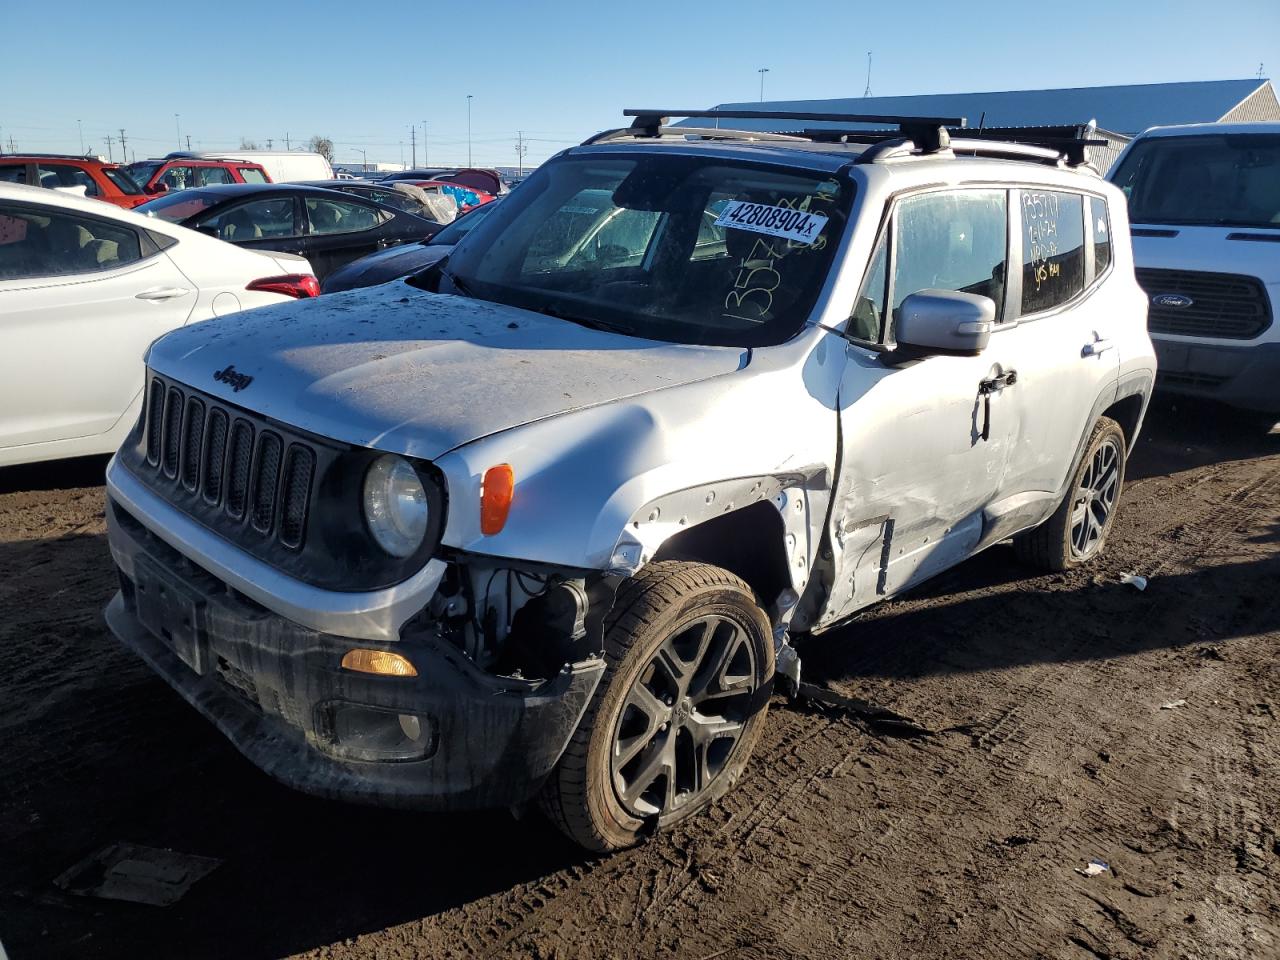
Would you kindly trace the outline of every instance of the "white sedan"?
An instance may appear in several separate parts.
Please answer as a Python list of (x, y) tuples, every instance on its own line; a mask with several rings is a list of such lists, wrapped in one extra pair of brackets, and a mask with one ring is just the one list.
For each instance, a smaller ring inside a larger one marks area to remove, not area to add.
[(0, 466), (116, 451), (138, 418), (143, 388), (143, 353), (150, 342), (174, 328), (229, 313), (320, 293), (308, 260), (291, 254), (251, 251), (173, 224), (60, 192), (0, 183)]

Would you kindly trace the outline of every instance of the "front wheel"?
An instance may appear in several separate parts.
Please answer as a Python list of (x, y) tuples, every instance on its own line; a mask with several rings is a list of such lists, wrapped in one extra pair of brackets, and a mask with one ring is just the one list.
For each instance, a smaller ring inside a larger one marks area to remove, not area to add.
[(1097, 422), (1064, 499), (1052, 516), (1037, 528), (1015, 538), (1015, 547), (1021, 559), (1048, 570), (1063, 571), (1086, 563), (1101, 552), (1114, 523), (1123, 482), (1127, 457), (1127, 445), (1123, 430), (1117, 422), (1102, 416)]
[(701, 810), (733, 785), (745, 766), (764, 723), (775, 667), (770, 625), (748, 584), (723, 569), (700, 563), (663, 561), (650, 564), (619, 590), (605, 636), (606, 672), (598, 691), (541, 796), (541, 807), (562, 831), (588, 850), (607, 851), (632, 845), (649, 830), (678, 822)]

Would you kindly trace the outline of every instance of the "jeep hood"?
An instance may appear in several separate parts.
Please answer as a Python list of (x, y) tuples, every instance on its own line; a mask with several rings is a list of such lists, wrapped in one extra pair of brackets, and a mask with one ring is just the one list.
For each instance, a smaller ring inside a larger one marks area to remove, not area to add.
[(214, 396), (305, 431), (353, 444), (432, 460), (462, 444), (519, 425), (577, 409), (732, 372), (746, 365), (750, 352), (742, 348), (679, 345), (634, 338), (588, 328), (521, 309), (463, 297), (427, 293), (403, 283), (394, 283), (252, 310), (179, 329), (153, 343), (146, 360), (152, 369)]

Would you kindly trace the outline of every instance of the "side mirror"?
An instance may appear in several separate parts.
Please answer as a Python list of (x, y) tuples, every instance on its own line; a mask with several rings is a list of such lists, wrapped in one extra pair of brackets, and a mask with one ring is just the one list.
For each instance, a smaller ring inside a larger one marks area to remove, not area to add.
[(161, 181), (154, 184), (146, 188), (146, 192), (153, 195), (157, 195), (167, 193), (169, 188), (165, 182)]
[(943, 354), (972, 356), (979, 354), (987, 347), (995, 318), (995, 304), (990, 298), (961, 292), (930, 289), (911, 294), (901, 303), (895, 325), (895, 337), (899, 348), (922, 355)]

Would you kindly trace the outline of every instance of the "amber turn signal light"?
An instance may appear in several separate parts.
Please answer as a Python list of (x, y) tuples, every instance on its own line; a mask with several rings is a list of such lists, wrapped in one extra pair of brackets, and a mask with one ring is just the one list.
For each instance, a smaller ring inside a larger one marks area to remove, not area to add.
[(358, 648), (348, 651), (343, 657), (341, 663), (342, 668), (358, 672), (387, 676), (406, 677), (414, 677), (418, 675), (416, 668), (408, 659), (399, 654), (388, 651)]
[(505, 463), (489, 468), (485, 474), (481, 490), (481, 532), (486, 535), (494, 535), (502, 530), (507, 520), (513, 496), (514, 476), (512, 467)]

